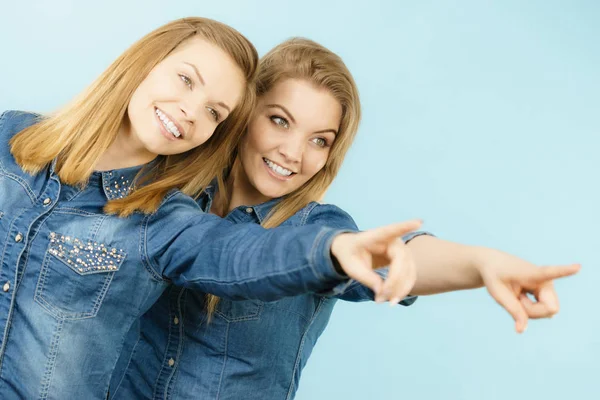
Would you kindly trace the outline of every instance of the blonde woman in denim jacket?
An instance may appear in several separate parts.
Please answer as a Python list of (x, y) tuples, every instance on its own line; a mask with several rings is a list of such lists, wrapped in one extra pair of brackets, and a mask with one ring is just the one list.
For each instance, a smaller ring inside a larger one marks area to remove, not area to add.
[[(111, 382), (111, 399), (158, 399), (249, 400), (292, 399), (298, 387), (301, 373), (319, 337), (325, 329), (337, 299), (355, 301), (384, 300), (387, 293), (375, 294), (371, 289), (355, 281), (342, 284), (325, 293), (307, 293), (274, 301), (221, 299), (199, 291), (172, 286), (134, 326), (130, 332)], [(350, 216), (335, 206), (317, 203), (333, 180), (357, 131), (360, 112), (358, 93), (350, 72), (338, 56), (316, 43), (303, 39), (292, 39), (277, 46), (261, 59), (257, 84), (258, 103), (223, 187), (214, 184), (206, 189), (198, 201), (201, 208), (222, 216), (236, 224), (253, 223), (267, 228), (284, 227), (326, 226), (352, 230), (358, 229)], [(518, 258), (496, 250), (447, 242), (420, 231), (404, 236), (401, 250), (417, 274), (403, 277), (410, 285), (411, 296), (393, 299), (391, 304), (412, 305), (416, 296), (486, 286), (494, 298), (514, 317), (517, 331), (522, 333), (529, 318), (549, 317), (558, 311), (557, 297), (552, 286), (553, 279), (575, 273), (579, 266), (541, 268)], [(384, 279), (398, 279), (397, 271), (377, 270)], [(535, 305), (525, 295), (532, 292), (540, 299)]]

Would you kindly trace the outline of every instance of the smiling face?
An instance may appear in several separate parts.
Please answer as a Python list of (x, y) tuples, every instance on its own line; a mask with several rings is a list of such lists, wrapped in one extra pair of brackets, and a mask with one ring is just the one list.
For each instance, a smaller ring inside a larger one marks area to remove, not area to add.
[(298, 189), (318, 173), (326, 164), (331, 147), (336, 138), (342, 116), (342, 106), (328, 90), (319, 88), (304, 80), (286, 79), (277, 84), (260, 98), (255, 112), (251, 120), (240, 150), (240, 161), (248, 181), (264, 200), (284, 196)]
[(217, 46), (199, 37), (195, 37), (184, 42), (162, 61), (156, 65), (135, 91), (127, 108), (128, 123), (124, 133), (129, 143), (147, 154), (150, 159), (158, 155), (167, 155), (183, 153), (204, 143), (210, 138), (218, 124), (224, 120), (239, 103), (245, 83), (242, 72), (229, 55)]

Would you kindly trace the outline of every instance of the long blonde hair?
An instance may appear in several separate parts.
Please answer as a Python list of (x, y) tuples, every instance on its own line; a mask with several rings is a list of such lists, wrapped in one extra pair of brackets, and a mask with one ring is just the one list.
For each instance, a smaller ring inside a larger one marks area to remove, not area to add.
[(148, 34), (134, 44), (119, 57), (79, 96), (71, 103), (17, 134), (11, 141), (11, 152), (23, 170), (32, 174), (39, 173), (56, 158), (56, 171), (64, 184), (85, 186), (99, 159), (117, 137), (121, 124), (125, 121), (127, 108), (133, 93), (153, 68), (186, 40), (197, 36), (219, 47), (230, 56), (240, 69), (246, 80), (246, 86), (239, 104), (227, 119), (219, 125), (210, 139), (202, 145), (185, 153), (171, 156), (161, 156), (136, 184), (136, 188), (125, 198), (109, 201), (105, 207), (106, 212), (126, 216), (136, 211), (151, 213), (157, 210), (167, 191), (178, 188), (188, 195), (196, 196), (216, 175), (221, 182), (223, 170), (231, 163), (240, 138), (243, 133), (255, 103), (256, 93), (254, 81), (258, 63), (258, 56), (255, 48), (245, 37), (231, 27), (213, 20), (193, 17), (176, 20), (162, 26)]
[[(339, 129), (325, 165), (319, 172), (301, 187), (286, 196), (276, 205), (262, 222), (262, 227), (271, 228), (278, 226), (312, 201), (319, 201), (335, 178), (350, 147), (357, 133), (361, 115), (361, 106), (357, 87), (351, 74), (339, 56), (314, 41), (302, 38), (292, 38), (278, 45), (261, 58), (258, 70), (257, 87), (257, 96), (259, 97), (269, 92), (279, 83), (287, 79), (301, 79), (310, 82), (316, 86), (328, 90), (338, 100), (342, 107), (342, 116)], [(215, 310), (219, 300), (215, 295), (207, 295), (207, 307), (209, 319)], [(219, 193), (226, 193), (227, 188), (223, 185), (219, 185)], [(226, 195), (218, 197), (227, 203)], [(232, 163), (228, 169), (234, 168)]]

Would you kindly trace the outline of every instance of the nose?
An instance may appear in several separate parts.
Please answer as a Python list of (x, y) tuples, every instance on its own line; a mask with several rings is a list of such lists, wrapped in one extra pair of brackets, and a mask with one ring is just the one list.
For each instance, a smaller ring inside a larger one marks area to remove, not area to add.
[(199, 117), (202, 113), (205, 108), (206, 104), (206, 99), (203, 93), (191, 93), (185, 98), (181, 99), (179, 106), (183, 116), (188, 123), (192, 125), (197, 121)]
[(179, 108), (185, 121), (186, 122), (191, 126), (195, 123), (196, 119), (196, 112), (194, 112), (192, 107), (190, 107), (183, 103), (181, 103)]
[(286, 139), (279, 147), (279, 151), (286, 161), (290, 163), (297, 164), (301, 162), (303, 155), (305, 147), (305, 141), (301, 134), (290, 134)]

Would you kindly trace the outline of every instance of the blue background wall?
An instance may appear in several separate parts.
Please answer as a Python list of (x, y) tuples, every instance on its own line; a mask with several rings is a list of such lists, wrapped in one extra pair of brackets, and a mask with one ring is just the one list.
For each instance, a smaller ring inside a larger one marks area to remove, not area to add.
[(595, 290), (600, 283), (598, 234), (600, 194), (598, 182), (600, 137), (600, 4), (593, 1), (370, 1), (350, 5), (349, 1), (119, 1), (88, 2), (63, 0), (10, 2), (2, 0), (0, 19), (0, 109), (52, 110), (63, 104), (93, 80), (110, 62), (139, 37), (171, 19), (192, 15), (210, 17), (232, 25), (253, 41), (261, 54), (288, 37), (301, 35), (317, 40), (342, 56), (357, 80), (365, 108), (359, 136), (326, 200), (348, 210), (363, 229), (418, 216), (426, 220), (425, 228), (446, 239), (500, 248), (541, 264), (583, 263), (580, 275), (557, 283), (563, 309), (553, 320), (532, 322), (524, 336), (515, 335), (511, 318), (482, 290), (421, 298), (412, 308), (394, 308), (372, 304), (339, 304), (304, 373), (297, 399), (384, 399), (600, 399), (600, 315)]

